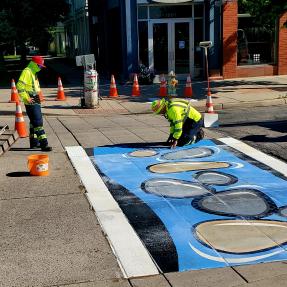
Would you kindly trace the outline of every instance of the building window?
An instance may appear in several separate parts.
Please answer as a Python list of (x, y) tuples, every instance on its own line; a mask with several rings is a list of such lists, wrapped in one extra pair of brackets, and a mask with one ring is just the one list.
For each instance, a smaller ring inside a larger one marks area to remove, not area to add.
[(148, 6), (138, 6), (138, 19), (147, 19), (148, 17), (147, 10), (148, 12), (147, 7)]
[(151, 6), (150, 9), (150, 19), (173, 18), (185, 18), (192, 17), (192, 6), (190, 5), (181, 5), (179, 6)]
[(273, 28), (265, 27), (261, 25), (256, 22), (254, 17), (252, 17), (248, 14), (239, 14), (238, 17), (237, 44), (237, 61), (238, 65), (247, 65), (270, 64), (274, 64), (275, 40), (275, 24)]

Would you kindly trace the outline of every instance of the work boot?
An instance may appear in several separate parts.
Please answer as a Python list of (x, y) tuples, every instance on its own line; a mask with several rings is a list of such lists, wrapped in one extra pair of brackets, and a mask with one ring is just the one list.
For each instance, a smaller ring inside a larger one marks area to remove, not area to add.
[(38, 140), (34, 138), (30, 138), (30, 149), (40, 148), (40, 144)]
[(196, 142), (197, 142), (203, 139), (205, 135), (205, 134), (203, 130), (204, 129), (200, 129), (198, 133), (197, 134), (195, 143)]
[(52, 151), (52, 147), (48, 146), (43, 146), (45, 147), (41, 147), (42, 152), (43, 151), (47, 151), (46, 152)]
[(33, 149), (40, 148), (40, 144), (35, 145), (31, 145), (30, 143), (30, 149)]

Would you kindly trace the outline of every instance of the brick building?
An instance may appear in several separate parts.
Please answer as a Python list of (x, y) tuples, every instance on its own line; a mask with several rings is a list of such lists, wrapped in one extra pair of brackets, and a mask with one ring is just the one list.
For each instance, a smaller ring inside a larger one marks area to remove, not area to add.
[(200, 41), (211, 40), (213, 44), (209, 51), (209, 68), (211, 77), (229, 78), (287, 74), (287, 29), (281, 29), (282, 24), (287, 20), (287, 13), (283, 14), (277, 24), (271, 30), (256, 25), (253, 18), (249, 15), (241, 12), (238, 6), (237, 0), (110, 0), (89, 0), (89, 7), (91, 53), (95, 54), (97, 61), (97, 68), (101, 74), (109, 75), (113, 74), (123, 78), (128, 78), (129, 74), (138, 71), (138, 66), (141, 62), (157, 74), (166, 74), (172, 70), (180, 77), (184, 77), (189, 73), (194, 78), (203, 78), (205, 74), (203, 49), (198, 46)]

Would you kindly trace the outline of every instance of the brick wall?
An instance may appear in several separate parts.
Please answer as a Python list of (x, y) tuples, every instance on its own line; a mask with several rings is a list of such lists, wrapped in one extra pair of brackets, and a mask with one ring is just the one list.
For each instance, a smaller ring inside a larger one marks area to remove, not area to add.
[(281, 17), (279, 22), (279, 26), (278, 45), (278, 74), (281, 75), (287, 74), (287, 28), (284, 28), (282, 27), (283, 23), (287, 21), (287, 12), (285, 12)]
[(223, 36), (223, 65), (222, 72), (224, 78), (233, 78), (237, 76), (237, 38), (238, 16), (237, 18), (238, 7), (237, 0), (232, 0), (234, 1), (226, 2), (223, 6), (223, 32), (222, 30)]
[(241, 78), (246, 77), (251, 77), (268, 76), (272, 76), (277, 74), (277, 66), (271, 65), (265, 64), (267, 65), (261, 65), (251, 66), (245, 65), (247, 66), (238, 66), (237, 69), (237, 77)]

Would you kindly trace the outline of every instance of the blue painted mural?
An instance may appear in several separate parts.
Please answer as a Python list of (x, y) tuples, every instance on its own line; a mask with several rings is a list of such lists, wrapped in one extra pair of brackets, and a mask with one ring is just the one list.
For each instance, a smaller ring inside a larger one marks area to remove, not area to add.
[(92, 161), (115, 199), (127, 217), (129, 221), (163, 272), (179, 271), (223, 267), (232, 265), (251, 264), (281, 260), (287, 260), (287, 180), (269, 168), (218, 142), (208, 140), (204, 140), (194, 145), (173, 150), (166, 148), (154, 148), (123, 146), (96, 147), (93, 151)]

